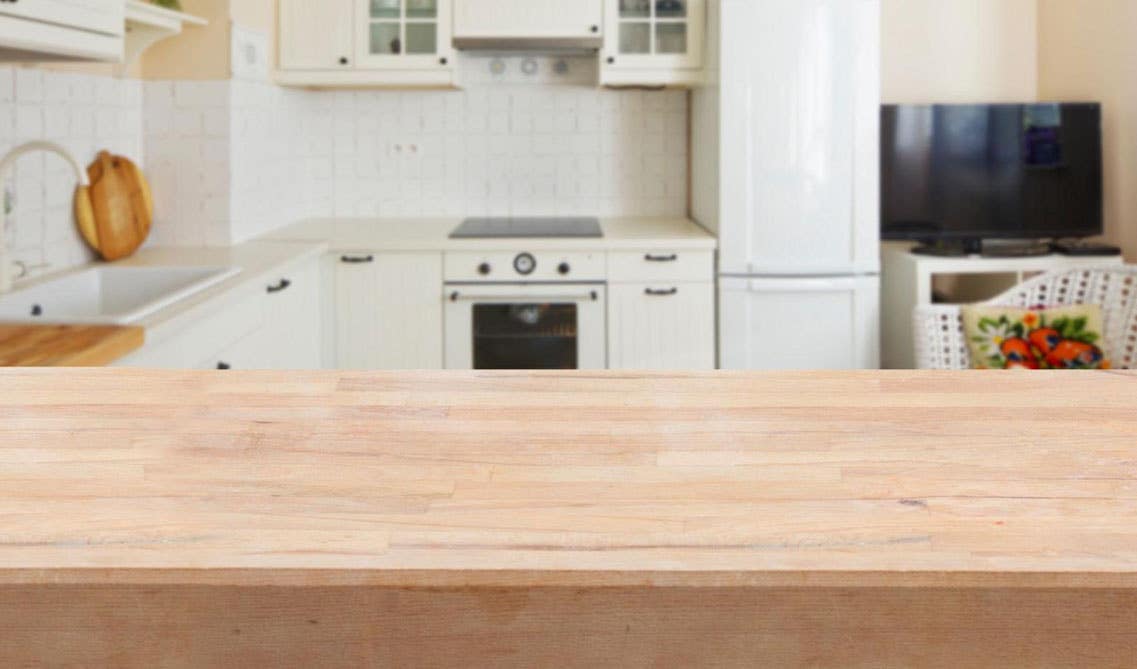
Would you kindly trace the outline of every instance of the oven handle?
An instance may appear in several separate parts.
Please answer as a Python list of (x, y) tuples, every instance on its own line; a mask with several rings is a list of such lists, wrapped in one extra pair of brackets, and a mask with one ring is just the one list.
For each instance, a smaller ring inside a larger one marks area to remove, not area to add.
[(448, 299), (452, 302), (482, 300), (489, 300), (495, 302), (520, 302), (527, 303), (550, 302), (560, 300), (564, 300), (577, 302), (582, 301), (598, 301), (600, 298), (598, 290), (593, 290), (586, 292), (515, 294), (510, 295), (493, 293), (461, 292), (453, 289), (448, 295)]

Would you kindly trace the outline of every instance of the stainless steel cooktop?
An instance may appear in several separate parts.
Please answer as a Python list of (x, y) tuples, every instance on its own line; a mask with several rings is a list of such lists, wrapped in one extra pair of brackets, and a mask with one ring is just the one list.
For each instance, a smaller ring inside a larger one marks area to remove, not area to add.
[(555, 217), (521, 217), (517, 218), (467, 218), (449, 237), (457, 239), (504, 238), (599, 238), (604, 236), (598, 219), (594, 217), (561, 218)]

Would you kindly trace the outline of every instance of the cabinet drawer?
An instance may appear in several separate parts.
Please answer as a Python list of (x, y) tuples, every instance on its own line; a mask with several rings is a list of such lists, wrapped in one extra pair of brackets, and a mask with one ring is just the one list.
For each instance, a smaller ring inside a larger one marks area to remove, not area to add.
[(118, 362), (115, 366), (169, 369), (199, 368), (212, 360), (214, 364), (219, 353), (263, 326), (265, 318), (264, 298), (258, 293), (250, 293), (233, 301), (216, 311), (205, 314), (195, 314), (188, 327), (171, 337), (145, 346), (139, 351)]
[(611, 369), (711, 370), (715, 365), (715, 290), (712, 282), (693, 283), (622, 283), (609, 286), (609, 361)]
[(616, 282), (693, 281), (714, 281), (713, 251), (665, 251), (615, 252), (609, 253), (609, 282)]

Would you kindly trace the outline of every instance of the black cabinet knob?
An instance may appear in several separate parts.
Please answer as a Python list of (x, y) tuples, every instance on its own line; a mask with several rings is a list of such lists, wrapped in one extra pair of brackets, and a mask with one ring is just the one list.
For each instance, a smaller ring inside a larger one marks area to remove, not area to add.
[(598, 33), (599, 31), (599, 26), (595, 25), (590, 26), (590, 31), (593, 33)]
[(481, 263), (478, 268), (478, 273), (482, 275), (489, 275), (492, 270), (490, 264), (486, 263)]
[(439, 60), (440, 64), (444, 66), (448, 64), (448, 58), (442, 56)]
[(217, 365), (217, 369), (222, 371), (229, 370), (231, 369), (231, 365), (229, 363), (223, 362), (219, 362)]
[(615, 58), (613, 57), (608, 57), (607, 59), (607, 63), (610, 64), (614, 64), (615, 62)]
[(348, 65), (350, 61), (347, 57), (341, 57), (338, 62), (342, 65)]
[(570, 265), (566, 262), (562, 262), (558, 267), (559, 274), (564, 275), (568, 275), (571, 271)]

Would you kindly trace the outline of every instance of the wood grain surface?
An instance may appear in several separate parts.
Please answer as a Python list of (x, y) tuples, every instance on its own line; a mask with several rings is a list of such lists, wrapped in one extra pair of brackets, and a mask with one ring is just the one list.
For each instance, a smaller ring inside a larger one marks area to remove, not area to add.
[(111, 363), (142, 347), (145, 339), (144, 328), (125, 326), (35, 325), (0, 325), (0, 367), (78, 367), (101, 366)]
[(1129, 666), (1137, 647), (1137, 377), (1127, 373), (930, 373), (908, 372), (752, 374), (490, 373), (231, 373), (86, 370), (1, 370), (0, 380), (0, 620), (0, 660), (66, 665), (101, 658), (117, 666), (452, 666), (464, 658), (470, 666)]
[[(145, 241), (152, 226), (153, 206), (150, 188), (141, 170), (128, 158), (101, 151), (87, 170), (91, 184), (86, 193), (90, 206), (90, 218), (85, 213), (77, 218), (80, 231), (88, 243), (104, 260), (113, 261), (132, 255)], [(86, 211), (85, 204), (76, 211)]]

